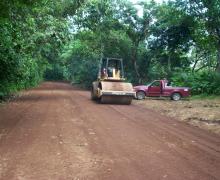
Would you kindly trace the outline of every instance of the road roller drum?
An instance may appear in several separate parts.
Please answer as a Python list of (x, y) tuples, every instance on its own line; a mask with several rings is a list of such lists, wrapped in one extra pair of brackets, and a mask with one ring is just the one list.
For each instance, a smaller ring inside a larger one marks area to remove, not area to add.
[(101, 103), (106, 104), (131, 104), (132, 100), (135, 96), (135, 92), (133, 91), (133, 87), (131, 83), (125, 82), (123, 66), (122, 61), (122, 59), (108, 58), (104, 59), (102, 59), (101, 62), (100, 69), (98, 75), (98, 80), (94, 82), (93, 82), (91, 94), (91, 98), (94, 100), (99, 100)]

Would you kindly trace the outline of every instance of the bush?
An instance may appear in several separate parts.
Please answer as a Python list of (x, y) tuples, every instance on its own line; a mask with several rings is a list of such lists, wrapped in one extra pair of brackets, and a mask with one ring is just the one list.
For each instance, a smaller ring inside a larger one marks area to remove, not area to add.
[(59, 65), (60, 64), (55, 64), (51, 65), (48, 65), (44, 74), (44, 79), (47, 80), (65, 80), (64, 73), (64, 67)]
[(215, 72), (203, 71), (195, 73), (176, 73), (171, 77), (173, 84), (174, 84), (178, 86), (185, 86), (190, 87), (193, 95), (203, 94), (212, 95), (220, 95), (220, 74)]

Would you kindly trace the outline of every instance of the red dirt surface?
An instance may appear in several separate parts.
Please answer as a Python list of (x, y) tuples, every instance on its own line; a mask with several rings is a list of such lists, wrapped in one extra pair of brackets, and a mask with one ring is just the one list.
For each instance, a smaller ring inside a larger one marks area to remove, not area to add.
[(220, 98), (210, 99), (197, 99), (174, 101), (169, 100), (171, 99), (165, 98), (147, 98), (144, 100), (137, 100), (133, 101), (133, 104), (139, 105), (160, 113), (180, 121), (186, 122), (192, 125), (215, 133), (219, 135), (220, 135)]
[(106, 105), (98, 104), (90, 100), (90, 96), (89, 92), (77, 89), (66, 83), (45, 82), (40, 87), (24, 92), (22, 96), (0, 107), (0, 180), (50, 180), (61, 180), (65, 179), (70, 180), (100, 179), (119, 180), (157, 180), (161, 179), (178, 180), (214, 180), (220, 179), (220, 136), (205, 131), (175, 120), (138, 105)]

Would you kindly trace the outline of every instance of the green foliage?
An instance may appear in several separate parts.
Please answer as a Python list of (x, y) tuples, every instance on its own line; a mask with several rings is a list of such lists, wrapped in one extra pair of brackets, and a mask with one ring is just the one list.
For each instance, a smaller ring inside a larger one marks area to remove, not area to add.
[(207, 1), (209, 0), (174, 0), (165, 2), (158, 4), (153, 1), (141, 1), (135, 4), (125, 0), (59, 0), (55, 1), (49, 0), (16, 0), (10, 1), (2, 0), (0, 3), (0, 97), (36, 85), (44, 79), (49, 80), (69, 80), (73, 82), (82, 84), (86, 87), (90, 86), (92, 81), (96, 79), (99, 64), (99, 60), (102, 56), (107, 57), (118, 57), (124, 59), (125, 74), (129, 81), (135, 84), (146, 82), (156, 79), (166, 78), (171, 79), (178, 85), (191, 87), (193, 94), (205, 93), (210, 94), (219, 94), (220, 50), (220, 38), (219, 19), (220, 13), (219, 0)]
[(30, 51), (29, 53), (29, 39), (23, 37), (26, 36), (20, 32), (19, 29), (24, 27), (20, 27), (18, 22), (15, 23), (6, 21), (2, 21), (0, 25), (0, 37), (1, 41), (0, 52), (0, 65), (1, 63), (0, 70), (0, 98), (5, 95), (7, 95), (18, 90), (30, 87), (30, 86), (34, 86), (39, 83), (42, 79), (43, 69), (44, 69), (44, 65), (41, 61), (37, 60), (37, 57), (34, 57)]
[[(43, 80), (43, 75), (46, 69), (47, 77), (48, 75), (49, 67), (55, 67), (51, 72), (57, 75), (52, 75), (56, 79), (60, 79), (65, 70), (64, 70), (62, 62), (58, 62), (59, 54), (62, 48), (69, 38), (69, 29), (67, 19), (63, 16), (65, 11), (65, 15), (69, 14), (73, 15), (76, 9), (80, 7), (82, 1), (73, 1), (66, 0), (65, 4), (61, 4), (65, 1), (48, 1), (42, 0), (38, 1), (34, 0), (26, 1), (22, 0), (8, 1), (3, 0), (0, 4), (0, 72), (0, 98), (22, 89), (37, 85), (41, 81)], [(70, 11), (66, 12), (68, 7), (75, 7)]]
[(47, 80), (66, 80), (64, 72), (65, 72), (65, 68), (64, 66), (60, 66), (60, 64), (50, 64), (52, 65), (48, 66), (47, 67), (44, 74), (44, 79)]
[(203, 72), (195, 73), (178, 73), (174, 74), (172, 78), (172, 82), (176, 85), (181, 86), (186, 86), (191, 88), (193, 96), (194, 95), (202, 94), (213, 95), (220, 95), (220, 74), (213, 72), (205, 71), (201, 71)]
[[(96, 79), (98, 70), (99, 54), (101, 53), (97, 50), (95, 50), (96, 48), (95, 44), (90, 42), (92, 41), (87, 41), (87, 39), (87, 38), (94, 40), (91, 42), (96, 42), (96, 38), (94, 34), (92, 33), (87, 32), (87, 33), (83, 32), (77, 37), (80, 39), (72, 41), (66, 48), (65, 46), (64, 52), (61, 56), (62, 60), (64, 58), (68, 65), (67, 66), (69, 74), (68, 75), (70, 80), (74, 83), (82, 84), (86, 87), (87, 87), (91, 86), (92, 82)], [(82, 39), (86, 39), (84, 42)]]

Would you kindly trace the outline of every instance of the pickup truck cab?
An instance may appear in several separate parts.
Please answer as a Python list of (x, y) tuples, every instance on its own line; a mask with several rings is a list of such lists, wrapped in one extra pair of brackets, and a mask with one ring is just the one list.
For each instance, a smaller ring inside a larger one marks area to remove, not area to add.
[(146, 96), (151, 97), (169, 97), (173, 100), (177, 101), (184, 97), (188, 97), (190, 94), (190, 89), (187, 87), (173, 87), (168, 85), (168, 81), (166, 80), (156, 80), (151, 83), (147, 85), (142, 85), (136, 86), (135, 85), (134, 90), (136, 93), (136, 98), (139, 100), (144, 99)]

